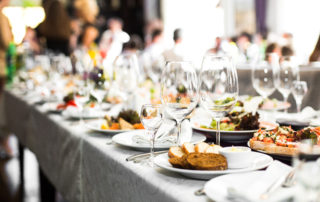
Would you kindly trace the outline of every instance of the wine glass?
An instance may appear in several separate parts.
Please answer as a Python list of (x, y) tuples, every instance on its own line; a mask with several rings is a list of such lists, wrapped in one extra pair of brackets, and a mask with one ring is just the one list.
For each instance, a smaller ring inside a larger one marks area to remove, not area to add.
[(136, 89), (138, 84), (139, 69), (138, 62), (136, 54), (127, 52), (122, 54), (115, 59), (114, 64), (114, 82), (117, 86), (118, 89), (123, 93), (124, 93), (125, 106), (128, 107), (129, 105), (128, 101), (131, 96)]
[(154, 151), (155, 137), (156, 133), (160, 126), (162, 122), (162, 108), (161, 104), (144, 104), (141, 109), (140, 116), (140, 118), (141, 122), (146, 130), (146, 132), (149, 136), (150, 135), (151, 144), (150, 153), (149, 163), (151, 163), (151, 165), (153, 168)]
[(198, 79), (194, 68), (191, 62), (186, 62), (182, 61), (178, 62), (173, 61), (168, 63), (162, 73), (161, 80), (161, 101), (165, 108), (165, 110), (169, 116), (176, 120), (178, 128), (178, 133), (177, 137), (176, 144), (180, 145), (182, 144), (181, 140), (184, 138), (181, 138), (181, 124), (185, 117), (189, 115), (197, 105), (199, 99), (198, 90)]
[(276, 81), (277, 76), (275, 75), (279, 68), (279, 58), (277, 54), (273, 53), (269, 54), (268, 54), (264, 57), (260, 55), (255, 61), (253, 64), (252, 75), (251, 73), (252, 83), (254, 88), (263, 98), (265, 101), (275, 90)]
[(303, 98), (306, 94), (308, 89), (307, 84), (305, 81), (294, 81), (292, 87), (292, 93), (295, 99), (297, 107), (297, 113), (300, 113), (301, 111), (301, 106)]
[(199, 92), (200, 96), (201, 105), (210, 112), (213, 117), (217, 123), (216, 140), (216, 144), (220, 145), (220, 121), (233, 107), (237, 101), (238, 97), (238, 78), (236, 69), (232, 62), (231, 58), (228, 56), (220, 56), (209, 54), (204, 56), (201, 70), (199, 78), (200, 82)]
[[(291, 56), (286, 56), (288, 57), (282, 57), (280, 60), (280, 65), (278, 71), (277, 70), (275, 74), (276, 80), (276, 86), (279, 91), (282, 95), (284, 99), (284, 102), (287, 103), (288, 97), (291, 92), (292, 85), (294, 80), (298, 80), (299, 76), (299, 70), (297, 64), (296, 66), (295, 58)], [(287, 112), (287, 109), (285, 109), (285, 112)]]
[(77, 86), (78, 87), (74, 89), (74, 99), (76, 104), (78, 108), (79, 114), (80, 119), (79, 124), (82, 124), (83, 122), (83, 116), (85, 104), (89, 101), (89, 95), (90, 90), (88, 84), (84, 81), (82, 80), (78, 82)]

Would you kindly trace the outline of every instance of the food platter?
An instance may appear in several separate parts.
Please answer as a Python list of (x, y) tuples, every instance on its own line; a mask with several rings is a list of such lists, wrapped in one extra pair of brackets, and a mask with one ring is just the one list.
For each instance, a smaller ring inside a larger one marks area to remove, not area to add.
[(91, 120), (86, 122), (85, 125), (87, 128), (97, 132), (108, 134), (116, 134), (124, 132), (133, 131), (131, 130), (125, 130), (121, 129), (117, 130), (105, 129), (101, 129), (101, 125), (106, 121), (102, 119), (97, 119), (99, 120)]
[(270, 165), (273, 161), (272, 157), (269, 156), (265, 154), (256, 152), (252, 152), (252, 157), (250, 166), (245, 168), (238, 169), (216, 170), (192, 170), (179, 168), (175, 168), (170, 164), (168, 160), (169, 158), (167, 153), (159, 155), (154, 159), (155, 164), (164, 169), (168, 171), (177, 173), (185, 176), (190, 178), (199, 179), (210, 179), (216, 176), (225, 174), (238, 173), (253, 171), (265, 168)]

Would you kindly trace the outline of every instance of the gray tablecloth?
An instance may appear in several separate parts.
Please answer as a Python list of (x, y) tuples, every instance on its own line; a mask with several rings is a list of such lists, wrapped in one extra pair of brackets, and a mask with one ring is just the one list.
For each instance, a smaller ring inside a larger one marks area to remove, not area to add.
[(58, 191), (69, 201), (83, 201), (87, 202), (98, 201), (208, 201), (207, 197), (203, 196), (199, 197), (195, 196), (193, 192), (205, 185), (205, 181), (188, 179), (180, 175), (168, 172), (159, 168), (154, 169), (150, 167), (125, 161), (125, 158), (138, 152), (121, 147), (114, 144), (109, 145), (105, 144), (110, 140), (110, 136), (96, 133), (88, 131), (84, 126), (75, 125), (73, 121), (69, 121), (56, 114), (48, 114), (39, 106), (32, 105), (25, 100), (25, 96), (6, 91), (1, 102), (2, 108), (0, 111), (0, 123), (5, 121), (8, 129), (16, 134), (23, 144), (34, 152), (43, 171)]
[[(303, 98), (302, 108), (306, 106), (310, 106), (314, 108), (315, 110), (319, 110), (320, 108), (320, 68), (302, 67), (300, 67), (300, 80), (306, 81), (308, 86), (308, 90), (307, 95)], [(246, 67), (242, 67), (237, 69), (238, 74), (239, 86), (239, 94), (242, 95), (258, 95), (254, 89), (252, 85), (251, 78), (251, 69)], [(291, 107), (289, 111), (295, 112), (296, 110), (296, 106), (295, 101), (291, 93), (288, 100), (291, 104)], [(276, 98), (280, 100), (284, 100), (281, 94), (277, 91), (270, 96), (270, 98)]]

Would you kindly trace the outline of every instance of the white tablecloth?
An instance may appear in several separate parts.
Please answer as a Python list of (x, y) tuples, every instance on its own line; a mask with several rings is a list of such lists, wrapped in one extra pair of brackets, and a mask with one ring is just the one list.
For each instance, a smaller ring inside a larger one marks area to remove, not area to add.
[(97, 201), (207, 201), (207, 196), (195, 196), (194, 192), (203, 186), (206, 181), (189, 179), (179, 175), (165, 171), (159, 168), (156, 169), (130, 162), (125, 162), (125, 158), (138, 152), (113, 144), (109, 145), (105, 144), (110, 140), (111, 136), (96, 133), (88, 131), (84, 126), (76, 126), (73, 122), (66, 120), (58, 114), (48, 114), (42, 110), (41, 106), (36, 106), (28, 103), (25, 96), (6, 91), (1, 102), (4, 110), (0, 110), (0, 123), (5, 121), (7, 128), (16, 134), (22, 144), (34, 152), (44, 173), (59, 192), (69, 201), (84, 201), (88, 202)]

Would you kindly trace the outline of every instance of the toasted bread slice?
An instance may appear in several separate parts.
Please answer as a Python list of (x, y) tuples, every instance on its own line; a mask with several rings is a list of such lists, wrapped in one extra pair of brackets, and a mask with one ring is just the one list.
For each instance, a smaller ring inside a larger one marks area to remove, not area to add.
[(227, 161), (225, 157), (223, 155), (210, 153), (192, 153), (188, 155), (187, 156), (187, 161), (193, 169), (200, 170), (226, 170), (227, 168)]
[(182, 150), (185, 151), (183, 152), (187, 154), (195, 152), (195, 148), (193, 144), (191, 143), (184, 143), (182, 146)]
[(219, 154), (219, 149), (223, 148), (222, 147), (218, 145), (210, 145), (205, 151), (205, 153), (212, 153)]
[(177, 157), (170, 158), (169, 161), (173, 167), (180, 168), (188, 169), (191, 168), (186, 159), (187, 159), (187, 155), (183, 155), (183, 156), (179, 158)]
[(170, 158), (176, 157), (177, 158), (181, 158), (184, 154), (185, 156), (185, 154), (181, 147), (175, 146), (171, 147), (170, 148), (168, 154)]
[(119, 124), (121, 129), (124, 130), (134, 130), (134, 129), (133, 125), (121, 118), (119, 118)]
[(204, 142), (201, 142), (199, 143), (195, 146), (195, 152), (198, 153), (204, 153), (207, 149), (209, 146), (210, 145)]

